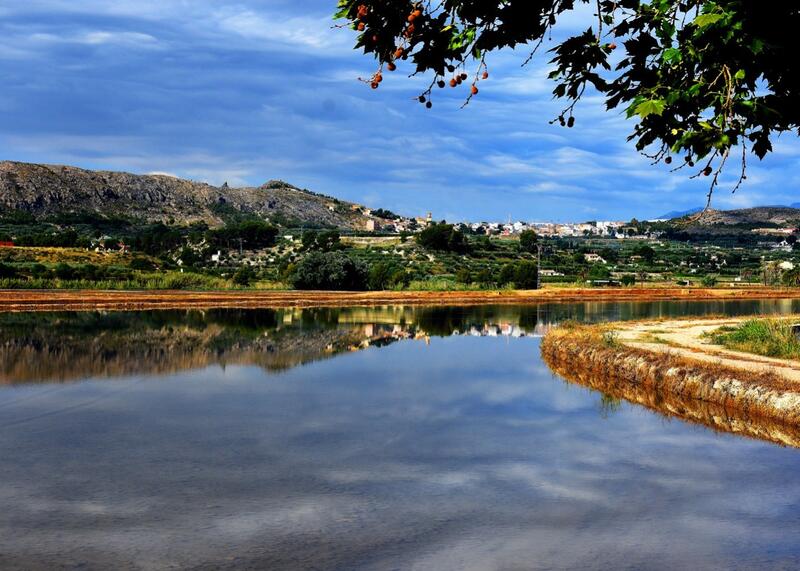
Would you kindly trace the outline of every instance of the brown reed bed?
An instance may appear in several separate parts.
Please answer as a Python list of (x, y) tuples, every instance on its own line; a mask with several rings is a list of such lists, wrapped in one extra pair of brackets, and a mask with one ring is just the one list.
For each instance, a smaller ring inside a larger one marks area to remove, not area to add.
[(695, 359), (669, 351), (650, 351), (619, 342), (611, 325), (569, 325), (549, 332), (541, 344), (542, 355), (547, 364), (556, 372), (569, 381), (639, 404), (670, 417), (676, 417), (726, 432), (731, 432), (800, 448), (800, 384), (768, 370), (753, 371)]

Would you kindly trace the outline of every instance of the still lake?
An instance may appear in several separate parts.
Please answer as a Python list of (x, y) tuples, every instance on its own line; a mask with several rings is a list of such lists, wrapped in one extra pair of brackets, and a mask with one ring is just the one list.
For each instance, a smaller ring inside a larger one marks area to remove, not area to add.
[(539, 336), (566, 318), (590, 321), (690, 315), (800, 312), (800, 301), (773, 300), (742, 302), (603, 303), (431, 308), (393, 307), (302, 310), (238, 310), (0, 314), (0, 569), (509, 569), (779, 569), (800, 567), (800, 450), (712, 430), (615, 399), (559, 378), (540, 360)]

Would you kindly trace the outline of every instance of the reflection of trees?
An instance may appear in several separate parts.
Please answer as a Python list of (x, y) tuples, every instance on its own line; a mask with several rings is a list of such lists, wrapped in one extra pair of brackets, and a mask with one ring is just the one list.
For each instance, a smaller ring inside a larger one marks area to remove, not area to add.
[(479, 336), (522, 336), (545, 333), (550, 326), (571, 319), (586, 321), (626, 318), (642, 318), (691, 313), (753, 313), (775, 311), (796, 312), (798, 304), (783, 300), (755, 302), (691, 304), (686, 302), (549, 304), (519, 306), (507, 305), (464, 307), (417, 307), (405, 306), (297, 309), (228, 309), (125, 312), (11, 313), (0, 314), (0, 383), (170, 372), (221, 364), (249, 364), (272, 370), (280, 370), (352, 350), (386, 346), (397, 341), (460, 334)]
[(102, 377), (136, 374), (161, 374), (218, 364), (237, 364), (254, 365), (270, 370), (281, 370), (348, 351), (387, 346), (399, 340), (428, 339), (431, 335), (447, 336), (459, 333), (474, 335), (525, 335), (521, 322), (535, 326), (537, 321), (535, 308), (488, 307), (462, 308), (445, 307), (425, 308), (388, 307), (384, 308), (331, 308), (270, 310), (230, 309), (127, 312), (32, 313), (0, 314), (0, 382), (8, 383)]
[(313, 329), (301, 320), (284, 327), (281, 311), (265, 310), (239, 310), (51, 313), (35, 314), (0, 314), (0, 382), (11, 383), (117, 376), (141, 373), (166, 373), (218, 364), (252, 364), (271, 370), (280, 370), (343, 351), (360, 340), (362, 334), (353, 328), (325, 327), (323, 321)]

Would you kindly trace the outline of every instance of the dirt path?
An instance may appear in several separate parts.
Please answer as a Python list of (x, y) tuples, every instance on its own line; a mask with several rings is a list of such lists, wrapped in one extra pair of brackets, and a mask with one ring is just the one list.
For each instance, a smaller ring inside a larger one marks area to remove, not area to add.
[[(638, 323), (615, 328), (619, 341), (625, 345), (653, 352), (664, 353), (755, 373), (769, 371), (800, 384), (800, 361), (792, 361), (733, 351), (712, 343), (705, 335), (723, 326), (735, 326), (750, 318), (721, 318), (719, 319), (699, 319)], [(799, 323), (800, 316), (793, 316)]]
[(800, 298), (800, 289), (749, 287), (706, 289), (700, 288), (646, 287), (618, 288), (584, 288), (554, 287), (533, 291), (515, 291), (383, 292), (217, 291), (194, 292), (184, 291), (0, 290), (0, 311), (48, 311), (102, 309), (115, 310), (203, 308), (222, 307), (259, 308), (298, 307), (371, 306), (395, 304), (404, 305), (474, 305), (606, 301), (666, 301), (671, 300), (694, 301), (721, 301), (790, 298)]

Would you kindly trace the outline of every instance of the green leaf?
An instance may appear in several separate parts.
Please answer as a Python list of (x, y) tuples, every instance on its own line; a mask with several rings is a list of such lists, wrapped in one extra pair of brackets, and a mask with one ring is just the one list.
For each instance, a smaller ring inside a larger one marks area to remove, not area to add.
[(664, 51), (662, 58), (664, 62), (669, 63), (675, 63), (680, 62), (682, 58), (682, 54), (680, 50), (676, 48), (669, 48)]
[(742, 81), (741, 80), (745, 79), (746, 73), (745, 75), (745, 71), (740, 69), (740, 70), (737, 71), (734, 77), (735, 77), (735, 79)]
[(635, 113), (644, 118), (652, 114), (661, 116), (665, 107), (665, 101), (661, 99), (656, 100), (648, 100), (641, 103), (635, 108)]
[(722, 14), (702, 14), (693, 20), (693, 24), (699, 28), (704, 28), (709, 26), (717, 22), (723, 18)]

